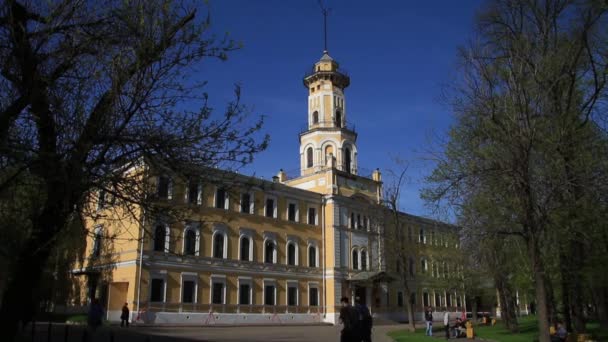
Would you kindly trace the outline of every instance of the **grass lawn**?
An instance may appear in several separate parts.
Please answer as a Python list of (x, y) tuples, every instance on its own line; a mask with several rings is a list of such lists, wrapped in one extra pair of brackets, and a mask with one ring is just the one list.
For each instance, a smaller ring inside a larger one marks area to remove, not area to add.
[[(476, 336), (480, 338), (501, 342), (529, 342), (534, 341), (537, 337), (537, 324), (536, 317), (532, 316), (520, 317), (520, 332), (516, 334), (510, 333), (501, 322), (494, 326), (482, 326), (478, 325), (474, 326)], [(424, 341), (431, 342), (435, 340), (425, 336), (425, 329), (421, 328), (412, 333), (406, 330), (400, 330), (391, 332), (387, 334), (397, 342), (411, 342)], [(601, 341), (608, 341), (608, 331), (601, 330), (598, 324), (591, 322), (588, 326), (589, 332), (595, 336), (596, 340)], [(434, 335), (444, 337), (444, 332), (442, 327), (436, 326)], [(459, 340), (466, 341), (464, 338)]]

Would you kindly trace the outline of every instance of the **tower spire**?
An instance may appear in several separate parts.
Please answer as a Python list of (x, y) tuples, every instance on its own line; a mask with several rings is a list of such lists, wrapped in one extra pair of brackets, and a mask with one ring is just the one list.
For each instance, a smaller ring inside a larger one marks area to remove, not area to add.
[(322, 2), (322, 0), (318, 0), (319, 5), (321, 9), (322, 15), (323, 13), (324, 23), (324, 52), (325, 54), (328, 50), (327, 45), (327, 17), (331, 9), (324, 6)]

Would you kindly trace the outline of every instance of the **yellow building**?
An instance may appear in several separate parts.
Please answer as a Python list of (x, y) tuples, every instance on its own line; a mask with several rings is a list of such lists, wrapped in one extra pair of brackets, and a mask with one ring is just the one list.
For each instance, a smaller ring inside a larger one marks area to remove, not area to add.
[[(76, 293), (74, 304), (83, 304), (96, 296), (107, 309), (108, 320), (118, 320), (123, 303), (129, 304), (134, 322), (201, 324), (274, 324), (324, 322), (337, 323), (340, 297), (361, 298), (376, 316), (399, 320), (405, 319), (404, 294), (394, 267), (395, 262), (385, 242), (383, 221), (379, 219), (387, 211), (382, 205), (382, 182), (380, 170), (374, 171), (370, 178), (358, 175), (357, 133), (348, 124), (345, 95), (350, 79), (325, 51), (304, 80), (308, 95), (308, 129), (300, 135), (300, 177), (291, 179), (281, 170), (272, 182), (222, 171), (202, 171), (200, 176), (182, 179), (155, 169), (143, 174), (142, 182), (153, 185), (159, 204), (180, 213), (179, 219), (157, 213), (146, 213), (140, 208), (130, 208), (129, 213), (106, 209), (112, 202), (102, 193), (94, 203), (100, 216), (85, 223), (94, 234), (87, 240), (87, 259), (82, 268), (74, 269)], [(448, 256), (458, 248), (458, 232), (455, 227), (435, 221), (401, 213), (411, 245), (408, 262), (417, 315), (421, 315), (424, 306), (446, 307), (455, 311), (464, 305), (463, 290), (459, 276), (461, 268)], [(149, 165), (142, 163), (137, 168), (149, 169)]]

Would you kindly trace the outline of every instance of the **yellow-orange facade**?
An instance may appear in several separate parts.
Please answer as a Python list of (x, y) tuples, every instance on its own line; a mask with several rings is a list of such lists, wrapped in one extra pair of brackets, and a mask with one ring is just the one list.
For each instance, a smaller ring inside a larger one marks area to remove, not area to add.
[(179, 217), (146, 213), (139, 209), (120, 212), (107, 199), (91, 201), (100, 215), (85, 222), (92, 234), (87, 241), (87, 262), (73, 272), (78, 295), (73, 304), (83, 304), (96, 296), (107, 309), (108, 320), (118, 320), (122, 306), (128, 303), (134, 322), (201, 324), (266, 324), (326, 322), (337, 323), (340, 297), (347, 297), (354, 301), (357, 296), (369, 306), (374, 315), (405, 320), (405, 301), (413, 300), (418, 316), (426, 305), (461, 311), (465, 300), (459, 275), (462, 268), (450, 257), (458, 248), (458, 232), (456, 227), (400, 212), (409, 241), (408, 261), (413, 297), (406, 298), (395, 267), (395, 257), (386, 241), (386, 209), (382, 202), (382, 181), (379, 169), (368, 176), (358, 175), (356, 133), (348, 122), (344, 92), (351, 80), (326, 52), (303, 80), (308, 92), (308, 129), (300, 135), (300, 176), (289, 179), (282, 170), (271, 182), (222, 171), (202, 172), (200, 177), (183, 179), (153, 170), (146, 181), (155, 187), (159, 203), (180, 213)]

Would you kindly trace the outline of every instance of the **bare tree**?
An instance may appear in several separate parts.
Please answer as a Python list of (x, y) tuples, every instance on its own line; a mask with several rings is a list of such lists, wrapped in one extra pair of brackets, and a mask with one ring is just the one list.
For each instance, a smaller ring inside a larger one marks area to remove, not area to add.
[(85, 209), (87, 200), (92, 193), (103, 190), (125, 205), (144, 205), (149, 198), (143, 175), (136, 166), (149, 163), (185, 177), (195, 169), (221, 167), (237, 167), (251, 161), (253, 155), (266, 147), (267, 137), (258, 135), (262, 121), (248, 119), (248, 111), (239, 101), (239, 92), (222, 114), (213, 114), (201, 87), (205, 83), (187, 76), (195, 74), (198, 63), (208, 58), (226, 59), (227, 53), (237, 48), (237, 44), (225, 38), (219, 39), (211, 34), (209, 16), (200, 16), (196, 1), (142, 0), (129, 1), (109, 0), (20, 1), (6, 0), (0, 6), (0, 166), (0, 191), (14, 190), (18, 180), (27, 182), (29, 188), (36, 189), (37, 201), (29, 213), (29, 226), (14, 255), (0, 309), (0, 322), (5, 338), (13, 340), (19, 320), (30, 320), (37, 303), (39, 277), (61, 233), (68, 229), (71, 217)]

